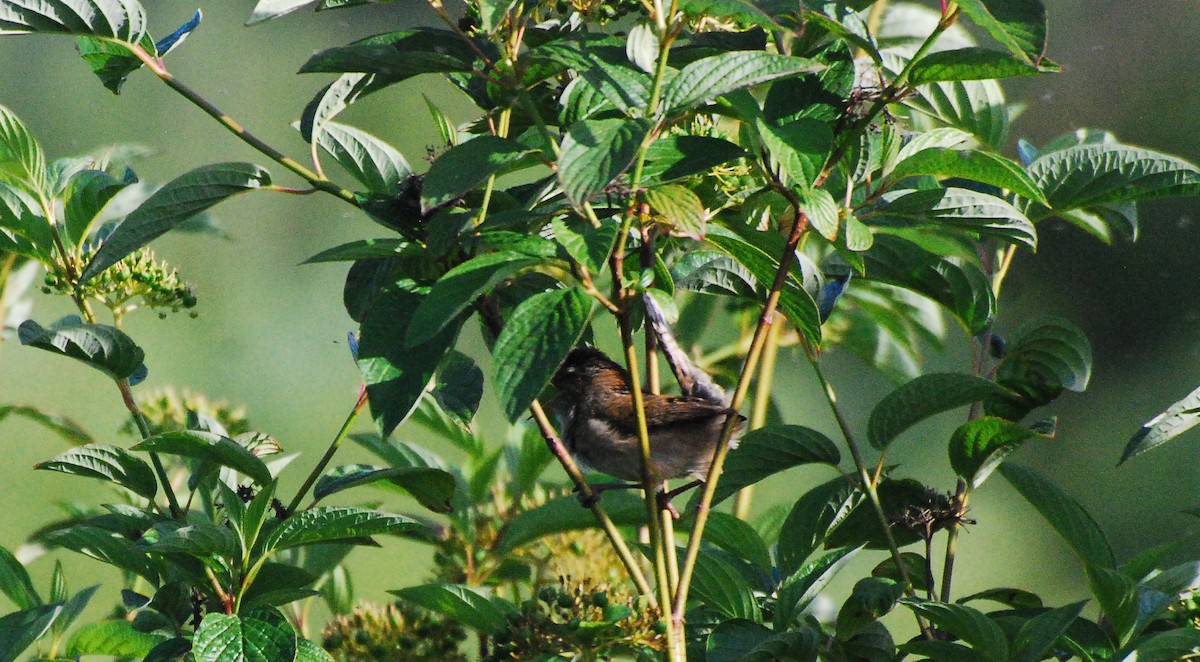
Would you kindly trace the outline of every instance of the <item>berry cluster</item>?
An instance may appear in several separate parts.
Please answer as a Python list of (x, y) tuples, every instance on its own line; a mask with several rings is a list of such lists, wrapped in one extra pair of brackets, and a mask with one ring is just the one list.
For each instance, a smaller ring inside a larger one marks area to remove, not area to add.
[(337, 662), (466, 662), (467, 658), (459, 650), (461, 644), (466, 638), (466, 631), (458, 624), (433, 614), (400, 603), (383, 605), (364, 604), (357, 607), (349, 614), (336, 617), (323, 630), (322, 646)]

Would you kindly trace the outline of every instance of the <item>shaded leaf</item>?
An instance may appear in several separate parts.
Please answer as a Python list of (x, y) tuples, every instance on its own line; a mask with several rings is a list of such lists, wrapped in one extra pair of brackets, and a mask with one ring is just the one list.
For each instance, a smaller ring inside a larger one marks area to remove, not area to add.
[(0, 662), (13, 662), (35, 641), (47, 631), (63, 609), (62, 604), (52, 604), (22, 610), (0, 617)]
[(873, 408), (868, 425), (868, 437), (871, 445), (883, 451), (901, 433), (917, 423), (931, 416), (980, 401), (991, 395), (1004, 392), (1003, 388), (986, 379), (967, 374), (951, 373), (934, 373), (920, 376), (896, 389), (886, 396)]
[(836, 633), (839, 640), (848, 640), (878, 619), (892, 610), (903, 595), (903, 586), (889, 579), (874, 577), (868, 577), (857, 581), (850, 596), (842, 606), (836, 620)]
[(1037, 435), (1034, 431), (1003, 419), (992, 417), (982, 417), (970, 421), (957, 428), (951, 437), (948, 448), (952, 468), (973, 487), (978, 487), (1005, 458), (1025, 441)]
[(790, 575), (799, 571), (809, 557), (826, 539), (828, 533), (844, 520), (862, 498), (850, 482), (840, 476), (807, 491), (795, 502), (781, 526), (776, 549), (777, 563), (782, 573)]
[(744, 157), (747, 153), (740, 145), (717, 137), (671, 134), (656, 139), (646, 150), (646, 162), (643, 169), (643, 182), (670, 182), (706, 172), (719, 165)]
[(844, 548), (831, 551), (802, 566), (782, 580), (776, 593), (775, 610), (773, 626), (775, 630), (780, 632), (790, 630), (807, 607), (828, 584), (839, 571), (856, 555), (860, 548)]
[(309, 264), (329, 262), (367, 260), (372, 259), (382, 259), (396, 256), (412, 245), (403, 239), (391, 238), (373, 238), (354, 241), (324, 250), (305, 260), (302, 264)]
[(527, 157), (533, 152), (523, 144), (495, 136), (483, 135), (455, 146), (439, 156), (426, 173), (421, 194), (422, 212), (427, 213), (440, 206), (450, 203), (486, 181), (489, 177), (531, 165), (538, 162)]
[(1115, 559), (1107, 540), (1096, 521), (1085, 511), (1081, 505), (1056, 485), (1029, 468), (1009, 462), (1001, 465), (1000, 472), (1026, 500), (1030, 502), (1085, 563), (1102, 568), (1115, 568)]
[(772, 567), (769, 550), (757, 531), (745, 521), (724, 512), (714, 511), (710, 513), (704, 532), (705, 541), (740, 557), (758, 566), (765, 571)]
[(212, 463), (235, 470), (249, 477), (260, 485), (266, 485), (272, 482), (272, 477), (265, 463), (246, 448), (231, 439), (215, 433), (196, 430), (180, 430), (161, 433), (148, 438), (132, 446), (130, 450), (171, 454)]
[(418, 307), (412, 313), (403, 337), (408, 345), (414, 346), (431, 340), (448, 326), (452, 327), (459, 314), (478, 298), (521, 269), (536, 263), (536, 259), (514, 252), (500, 251), (476, 256), (458, 265), (443, 275), (433, 286), (427, 296), (420, 298)]
[[(80, 35), (76, 40), (76, 46), (82, 58), (105, 87), (115, 94), (119, 94), (130, 75), (144, 66), (142, 61), (126, 45), (101, 38)], [(146, 52), (153, 55), (158, 52), (155, 43), (149, 34), (144, 34), (138, 45)]]
[(984, 613), (964, 605), (934, 602), (913, 598), (908, 598), (901, 601), (917, 614), (924, 617), (941, 630), (951, 633), (970, 645), (987, 660), (1008, 661), (1009, 653), (1008, 639), (999, 625)]
[(71, 177), (68, 184), (64, 206), (65, 234), (68, 245), (77, 245), (85, 238), (95, 219), (103, 210), (113, 197), (128, 186), (138, 181), (131, 170), (127, 170), (121, 179), (117, 179), (105, 172), (97, 170), (84, 170)]
[[(581, 504), (575, 495), (554, 498), (542, 505), (523, 512), (514, 517), (502, 532), (497, 547), (497, 553), (506, 554), (527, 543), (549, 534), (598, 527), (597, 522)], [(624, 491), (610, 491), (603, 496), (602, 504), (615, 525), (645, 524), (646, 520), (645, 502), (639, 497)]]
[(314, 488), (314, 499), (319, 500), (336, 493), (356, 486), (382, 482), (400, 489), (416, 498), (422, 505), (436, 512), (450, 512), (450, 502), (455, 490), (454, 475), (440, 469), (421, 467), (400, 467), (378, 468), (368, 465), (356, 464), (337, 467), (320, 478)]
[(692, 578), (691, 591), (694, 596), (704, 601), (707, 606), (730, 618), (736, 619), (741, 618), (756, 622), (761, 620), (762, 616), (751, 586), (745, 577), (731, 564), (714, 554), (701, 552), (696, 561)]
[(27, 320), (18, 327), (18, 337), (22, 345), (31, 346), (78, 360), (102, 372), (114, 380), (129, 379), (144, 370), (144, 351), (126, 334), (112, 326), (84, 323), (75, 317), (67, 317), (45, 328), (32, 320)]
[(297, 513), (280, 523), (267, 538), (264, 544), (264, 551), (269, 552), (307, 544), (359, 538), (379, 534), (398, 534), (423, 528), (423, 524), (405, 516), (351, 507), (317, 507)]
[(454, 584), (430, 584), (410, 587), (389, 592), (405, 601), (445, 616), (477, 630), (482, 634), (489, 635), (499, 630), (504, 624), (506, 614), (517, 611), (510, 603), (477, 587)]
[(769, 426), (746, 433), (739, 442), (738, 447), (730, 452), (712, 501), (715, 505), (744, 487), (758, 482), (769, 476), (796, 466), (815, 463), (827, 464), (835, 466), (840, 462), (840, 455), (834, 443), (824, 434), (807, 427), (781, 424)]
[(9, 598), (18, 609), (25, 610), (42, 605), (42, 600), (34, 587), (27, 571), (11, 552), (0, 546), (0, 591)]

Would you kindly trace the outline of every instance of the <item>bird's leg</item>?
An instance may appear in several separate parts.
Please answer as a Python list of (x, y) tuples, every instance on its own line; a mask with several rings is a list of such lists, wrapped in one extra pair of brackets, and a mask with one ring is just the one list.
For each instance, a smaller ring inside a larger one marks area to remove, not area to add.
[(673, 519), (678, 520), (682, 517), (675, 507), (671, 504), (671, 500), (676, 496), (697, 486), (704, 482), (698, 479), (687, 483), (672, 490), (665, 492), (658, 492), (657, 497), (660, 510), (666, 510), (670, 512)]
[(594, 505), (602, 493), (609, 490), (618, 489), (634, 489), (642, 487), (639, 483), (633, 483), (618, 482), (614, 483), (603, 483), (589, 484), (592, 494), (589, 496), (583, 493), (577, 485), (573, 490), (578, 494), (579, 501), (585, 508), (589, 508)]

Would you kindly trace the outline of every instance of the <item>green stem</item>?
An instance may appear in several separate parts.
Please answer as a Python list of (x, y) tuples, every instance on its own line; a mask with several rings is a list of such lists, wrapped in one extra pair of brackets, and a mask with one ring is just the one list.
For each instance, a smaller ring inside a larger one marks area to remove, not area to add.
[[(762, 363), (755, 389), (754, 403), (748, 423), (748, 430), (761, 429), (766, 423), (778, 354), (780, 336), (784, 326), (783, 324), (774, 324), (770, 327), (763, 353)], [(735, 496), (733, 507), (733, 516), (746, 521), (749, 515), (755, 486), (751, 485), (740, 489)]]
[(310, 473), (301, 487), (297, 492), (287, 509), (288, 514), (295, 512), (307, 494), (309, 490), (323, 472), (329, 463), (368, 402), (365, 387), (361, 391), (356, 403), (320, 460)]
[[(956, 556), (956, 543), (961, 527), (957, 522), (948, 530), (945, 556), (943, 566), (940, 598), (942, 602), (949, 602), (952, 596), (951, 585)], [(961, 512), (965, 512), (967, 501), (969, 497), (969, 486), (964, 480), (960, 478), (956, 489), (955, 506)]]
[[(151, 435), (151, 431), (145, 417), (136, 403), (127, 379), (115, 380), (124, 403), (135, 423), (143, 440), (148, 439)], [(167, 499), (171, 515), (174, 519), (178, 520), (182, 518), (183, 512), (178, 502), (168, 475), (159, 455), (151, 451), (150, 456), (153, 467)]]

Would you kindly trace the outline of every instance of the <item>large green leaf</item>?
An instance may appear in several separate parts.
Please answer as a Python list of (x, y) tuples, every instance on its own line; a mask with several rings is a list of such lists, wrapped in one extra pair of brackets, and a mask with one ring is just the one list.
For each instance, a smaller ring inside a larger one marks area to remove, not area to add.
[(1111, 658), (1117, 662), (1174, 662), (1192, 656), (1200, 646), (1200, 631), (1187, 627), (1163, 631), (1143, 639), (1130, 648)]
[(157, 554), (167, 554), (178, 553), (201, 557), (213, 555), (228, 558), (236, 553), (238, 546), (237, 536), (231, 529), (222, 525), (205, 522), (198, 522), (184, 527), (173, 522), (156, 526), (154, 530), (135, 545), (134, 550)]
[(157, 492), (158, 487), (155, 475), (149, 465), (122, 448), (103, 444), (91, 444), (76, 447), (50, 460), (36, 464), (34, 468), (106, 480), (126, 488), (147, 499), (153, 499)]
[(64, 607), (60, 602), (50, 605), (38, 606), (8, 614), (0, 618), (0, 662), (14, 662), (25, 649), (47, 632)]
[(0, 591), (9, 598), (18, 609), (29, 609), (41, 605), (43, 601), (33, 586), (29, 575), (24, 567), (11, 552), (0, 546)]
[(277, 526), (266, 539), (263, 547), (266, 552), (280, 550), (301, 545), (357, 538), (379, 534), (398, 534), (423, 528), (422, 524), (408, 517), (360, 508), (346, 507), (319, 507), (296, 513)]
[(156, 583), (159, 578), (158, 571), (142, 553), (133, 551), (133, 542), (123, 536), (101, 528), (85, 525), (77, 525), (47, 533), (42, 540), (46, 545), (61, 547), (90, 557), (97, 560), (134, 573)]
[(39, 0), (35, 2), (8, 0), (0, 4), (0, 34), (45, 33), (61, 33), (107, 37), (131, 43), (140, 41), (146, 29), (145, 11), (137, 0)]
[(843, 548), (830, 551), (802, 566), (782, 580), (776, 593), (775, 610), (773, 625), (775, 630), (781, 632), (791, 629), (803, 611), (829, 583), (841, 568), (852, 559), (861, 548)]
[(406, 340), (415, 314), (425, 297), (397, 286), (388, 286), (375, 300), (362, 324), (359, 344), (358, 365), (365, 382), (372, 415), (380, 434), (385, 438), (408, 417), (416, 406), (445, 354), (453, 345), (465, 317), (458, 315), (438, 323), (445, 323), (424, 342), (410, 342)]
[(96, 170), (84, 170), (71, 177), (66, 191), (65, 212), (65, 239), (69, 245), (74, 246), (81, 242), (88, 233), (95, 219), (115, 195), (138, 180), (129, 169), (121, 179), (117, 179), (105, 172)]
[[(1008, 136), (1010, 121), (1009, 109), (1002, 90), (996, 80), (957, 80), (929, 83), (915, 87), (916, 94), (906, 98), (905, 103), (921, 114), (930, 116), (953, 127), (974, 135), (984, 146), (997, 151), (1004, 147)], [(893, 56), (886, 56), (885, 63), (893, 73), (899, 72), (905, 64)]]
[(1031, 618), (1023, 624), (1012, 640), (1014, 662), (1035, 662), (1043, 659), (1058, 639), (1063, 635), (1079, 616), (1087, 602), (1081, 601), (1058, 608), (1049, 610)]
[(67, 317), (45, 328), (32, 320), (27, 320), (18, 327), (18, 337), (22, 345), (31, 346), (78, 360), (102, 372), (115, 380), (130, 378), (145, 370), (143, 362), (144, 352), (128, 335), (114, 327), (100, 324), (86, 324), (74, 317)]
[(754, 595), (754, 591), (748, 580), (732, 565), (717, 555), (701, 552), (696, 561), (691, 586), (691, 594), (702, 600), (704, 604), (729, 618), (741, 618), (757, 622), (762, 618), (760, 609)]
[(171, 454), (212, 463), (235, 470), (249, 477), (260, 485), (268, 485), (272, 480), (271, 473), (264, 462), (240, 444), (233, 440), (216, 433), (198, 430), (180, 430), (164, 432), (146, 439), (132, 446), (130, 450)]
[(916, 85), (933, 82), (971, 80), (983, 80), (1036, 75), (1041, 73), (1062, 71), (1060, 67), (1046, 60), (1038, 67), (1023, 59), (1014, 57), (1008, 54), (977, 47), (966, 47), (931, 53), (922, 58), (912, 69), (909, 76), (909, 83)]
[(664, 114), (678, 114), (704, 102), (738, 90), (781, 78), (819, 71), (825, 66), (810, 59), (767, 53), (760, 51), (732, 51), (696, 60), (683, 68), (664, 88), (660, 111)]
[(195, 632), (191, 654), (197, 662), (276, 662), (295, 659), (297, 649), (297, 635), (285, 618), (276, 609), (257, 609), (240, 615), (228, 615), (216, 612), (207, 614)]
[(836, 633), (838, 639), (847, 640), (863, 630), (893, 609), (904, 593), (904, 587), (895, 581), (880, 577), (865, 577), (856, 583), (850, 596), (842, 606), (836, 620)]
[(1033, 470), (1010, 462), (1002, 465), (999, 471), (1017, 490), (1027, 500), (1033, 505), (1085, 563), (1102, 568), (1115, 568), (1115, 558), (1107, 540), (1099, 526), (1078, 502), (1056, 485)]
[(563, 139), (558, 162), (557, 174), (564, 193), (573, 204), (582, 205), (594, 195), (604, 190), (631, 166), (639, 150), (651, 131), (652, 125), (648, 120), (614, 118), (595, 120), (580, 120), (571, 125)]
[(484, 135), (455, 146), (438, 157), (431, 166), (424, 179), (421, 197), (422, 210), (426, 212), (453, 201), (486, 181), (490, 177), (538, 162), (527, 157), (533, 152), (523, 144), (495, 136)]
[(80, 275), (82, 281), (89, 280), (138, 249), (203, 211), (236, 194), (270, 185), (270, 174), (260, 167), (249, 163), (220, 163), (200, 167), (182, 175), (163, 186), (126, 217), (106, 239)]
[(719, 165), (745, 156), (747, 152), (740, 146), (727, 140), (715, 137), (671, 134), (659, 137), (646, 149), (646, 162), (643, 169), (643, 182), (670, 182), (706, 172)]
[(796, 466), (815, 463), (837, 465), (840, 461), (840, 455), (834, 443), (825, 435), (813, 429), (801, 426), (780, 424), (766, 427), (746, 433), (739, 442), (738, 447), (729, 454), (712, 501), (715, 505), (744, 487), (758, 482), (772, 475)]
[(790, 179), (792, 183), (805, 190), (809, 190), (825, 165), (833, 146), (832, 127), (824, 121), (808, 118), (800, 118), (783, 125), (775, 125), (760, 119), (756, 126), (759, 138), (770, 154), (772, 160)]
[(444, 470), (428, 467), (395, 467), (381, 468), (360, 464), (338, 466), (320, 478), (314, 488), (314, 499), (319, 500), (336, 493), (360, 485), (377, 484), (398, 489), (413, 496), (425, 507), (437, 512), (449, 512), (451, 499), (455, 490), (455, 480), (453, 475)]
[(90, 655), (109, 655), (121, 657), (142, 657), (149, 653), (154, 647), (167, 640), (166, 635), (140, 632), (135, 629), (131, 622), (124, 620), (107, 620), (85, 625), (74, 632), (66, 642), (66, 654), (71, 656)]
[(801, 568), (809, 557), (825, 540), (829, 531), (838, 525), (852, 511), (861, 498), (851, 482), (840, 476), (832, 480), (812, 488), (800, 497), (791, 508), (779, 532), (776, 554), (778, 567), (784, 574), (793, 574)]
[[(129, 77), (145, 65), (125, 44), (98, 37), (81, 35), (76, 38), (76, 47), (82, 58), (106, 88), (115, 94), (119, 94)], [(138, 45), (147, 53), (153, 55), (158, 53), (155, 42), (149, 34), (144, 34)]]
[(1122, 454), (1120, 462), (1125, 461), (1159, 446), (1182, 434), (1200, 422), (1200, 389), (1196, 389), (1184, 398), (1178, 401), (1143, 425), (1127, 444)]
[(896, 389), (886, 396), (873, 408), (868, 425), (868, 439), (875, 448), (883, 450), (901, 433), (917, 423), (934, 415), (979, 401), (1006, 390), (989, 380), (971, 375), (955, 373), (934, 373), (920, 376)]
[(597, 228), (582, 220), (555, 216), (551, 223), (555, 238), (575, 261), (587, 269), (592, 274), (597, 274), (603, 269), (613, 249), (621, 224), (613, 219), (607, 219)]
[(1033, 67), (1057, 70), (1056, 66), (1045, 57), (1048, 22), (1044, 5), (1040, 0), (959, 0), (958, 7), (969, 17), (1014, 55)]
[(50, 222), (42, 215), (39, 202), (29, 193), (15, 185), (0, 181), (0, 250), (26, 256), (43, 263), (48, 263), (52, 261), (54, 238), (50, 228)]
[(1008, 639), (999, 625), (986, 614), (975, 609), (964, 605), (934, 602), (910, 597), (902, 602), (917, 614), (924, 617), (940, 629), (956, 636), (969, 645), (986, 660), (998, 662), (1007, 662), (1009, 653)]
[(372, 193), (389, 196), (396, 196), (402, 191), (406, 181), (413, 173), (405, 158), (392, 146), (380, 139), (358, 128), (330, 121), (321, 124), (322, 130), (318, 135), (318, 144), (333, 156), (342, 167)]
[[(896, 190), (885, 195), (882, 204), (873, 209), (869, 217), (864, 214), (859, 217), (880, 224), (896, 223), (904, 225), (913, 224), (939, 229), (952, 228), (987, 237), (996, 237), (1010, 243), (1022, 244), (1032, 249), (1037, 248), (1037, 235), (1033, 224), (1020, 210), (1004, 199), (992, 195), (962, 188), (953, 187), (921, 190)], [(909, 160), (922, 158), (925, 154), (934, 154), (936, 150), (923, 150)], [(903, 173), (904, 162), (892, 174)]]
[(403, 600), (447, 617), (477, 630), (484, 635), (493, 634), (504, 625), (506, 614), (516, 610), (510, 603), (477, 587), (455, 584), (429, 584), (409, 587), (389, 592)]
[(929, 146), (915, 151), (909, 150), (910, 144), (901, 149), (910, 151), (906, 156), (903, 150), (888, 178), (894, 181), (907, 177), (921, 175), (969, 179), (1001, 188), (1037, 202), (1045, 202), (1045, 197), (1038, 185), (1020, 165), (1010, 159), (987, 151), (954, 149), (950, 147)]
[[(34, 195), (47, 194), (47, 167), (45, 154), (37, 140), (20, 119), (8, 108), (0, 105), (0, 182), (10, 183)], [(8, 2), (0, 5), (0, 35), (5, 32), (5, 13), (15, 11)]]
[(373, 74), (347, 73), (323, 88), (311, 99), (302, 112), (300, 122), (301, 133), (305, 140), (310, 143), (319, 135), (321, 125), (335, 117), (360, 98), (385, 88), (390, 82), (384, 77)]
[(433, 286), (428, 295), (422, 298), (419, 305), (412, 314), (404, 338), (410, 346), (429, 341), (445, 328), (453, 325), (459, 314), (478, 298), (521, 269), (534, 264), (536, 260), (520, 253), (500, 251), (480, 255), (460, 264), (444, 274)]
[(1032, 319), (1014, 333), (996, 370), (996, 382), (1012, 390), (1011, 394), (994, 397), (985, 402), (987, 411), (1012, 420), (1018, 420), (1033, 409), (1050, 403), (1065, 389), (1080, 392), (1085, 389), (1090, 379), (1092, 357), (1090, 344), (1085, 335), (1073, 324), (1062, 318), (1045, 316)]
[(510, 421), (517, 421), (541, 392), (587, 328), (592, 308), (592, 300), (581, 288), (575, 287), (537, 294), (524, 301), (513, 311), (496, 341), (493, 349), (495, 372), (494, 384), (503, 410)]
[(952, 434), (948, 448), (951, 465), (955, 472), (974, 487), (978, 487), (1007, 456), (1024, 442), (1038, 433), (1009, 421), (994, 417), (981, 417), (963, 424)]
[(393, 238), (373, 238), (349, 242), (320, 252), (305, 260), (302, 264), (311, 264), (315, 263), (392, 258), (411, 251), (424, 251), (423, 247), (411, 244), (403, 239)]
[(770, 553), (765, 542), (759, 534), (749, 523), (730, 514), (714, 510), (709, 516), (704, 532), (705, 541), (756, 565), (764, 571), (769, 571), (771, 567)]
[[(597, 523), (582, 505), (576, 496), (565, 496), (550, 500), (542, 505), (521, 513), (512, 519), (502, 533), (496, 551), (505, 555), (522, 545), (546, 535), (596, 527)], [(611, 491), (604, 494), (601, 502), (612, 521), (618, 525), (640, 525), (646, 522), (645, 502), (639, 497), (624, 491)]]

